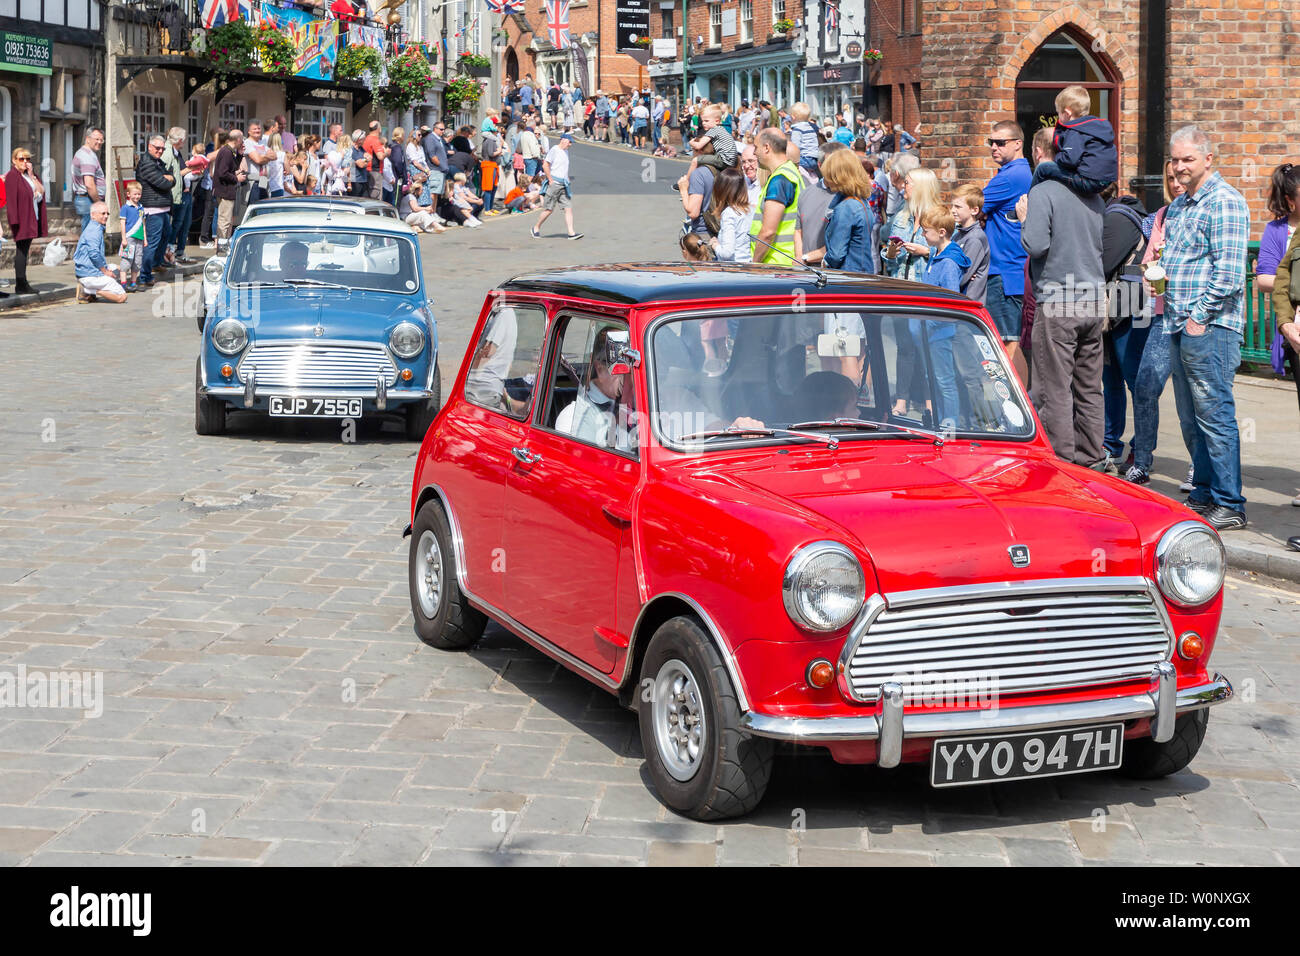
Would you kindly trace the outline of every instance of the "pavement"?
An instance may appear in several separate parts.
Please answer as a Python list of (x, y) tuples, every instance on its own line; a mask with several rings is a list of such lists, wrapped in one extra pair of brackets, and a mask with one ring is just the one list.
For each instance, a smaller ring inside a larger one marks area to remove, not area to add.
[[(0, 706), (0, 864), (7, 865), (892, 865), (1300, 865), (1300, 593), (1240, 574), (1229, 577), (1214, 666), (1232, 679), (1239, 696), (1214, 710), (1204, 746), (1191, 768), (1161, 781), (1135, 782), (1107, 774), (934, 791), (919, 768), (840, 767), (816, 751), (782, 750), (765, 804), (747, 819), (720, 825), (688, 822), (662, 807), (649, 787), (634, 718), (607, 695), (493, 625), (472, 652), (439, 653), (414, 639), (407, 592), (405, 527), (416, 447), (393, 425), (365, 424), (349, 437), (334, 424), (233, 416), (227, 436), (198, 438), (193, 431), (194, 322), (186, 309), (198, 280), (190, 278), (132, 297), (125, 306), (54, 304), (0, 316), (6, 371), (0, 387), (0, 674), (83, 672), (103, 679), (98, 707)], [(497, 217), (481, 229), (420, 238), (427, 272), (435, 282), (444, 378), (452, 380), (487, 290), (521, 271), (569, 263), (673, 257), (680, 218), (668, 176), (612, 150), (575, 146), (576, 225), (588, 238), (569, 243), (553, 216), (541, 241), (527, 237), (536, 216)], [(1254, 521), (1271, 480), (1279, 512), (1295, 478), (1283, 450), (1294, 446), (1294, 392), (1242, 385), (1243, 414), (1254, 415), (1256, 440), (1245, 445)], [(1185, 466), (1170, 404), (1162, 428), (1157, 487), (1174, 493)]]

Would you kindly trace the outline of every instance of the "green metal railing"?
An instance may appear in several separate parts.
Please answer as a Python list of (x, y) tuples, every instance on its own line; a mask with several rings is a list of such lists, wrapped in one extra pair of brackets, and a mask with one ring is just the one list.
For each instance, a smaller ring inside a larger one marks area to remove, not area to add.
[(1257, 288), (1255, 272), (1259, 249), (1259, 241), (1249, 242), (1247, 257), (1245, 299), (1245, 325), (1241, 350), (1242, 362), (1261, 363), (1270, 363), (1271, 347), (1276, 328), (1275, 319), (1270, 296)]

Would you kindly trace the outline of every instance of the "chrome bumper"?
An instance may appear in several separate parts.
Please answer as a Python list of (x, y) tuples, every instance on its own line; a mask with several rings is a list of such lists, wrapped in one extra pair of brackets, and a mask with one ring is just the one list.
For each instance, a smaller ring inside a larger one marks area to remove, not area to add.
[(1172, 665), (1166, 662), (1154, 672), (1151, 692), (1122, 697), (1066, 703), (935, 713), (904, 713), (901, 686), (886, 683), (877, 712), (859, 717), (812, 718), (792, 718), (747, 712), (740, 718), (741, 729), (757, 736), (800, 743), (819, 744), (849, 741), (879, 741), (878, 763), (885, 767), (897, 766), (901, 758), (903, 740), (1006, 732), (1010, 733), (1101, 722), (1154, 718), (1153, 737), (1158, 743), (1172, 739), (1176, 715), (1227, 701), (1234, 695), (1230, 682), (1217, 672), (1210, 683), (1178, 689)]
[[(275, 396), (287, 397), (334, 398), (358, 398), (376, 401), (399, 401), (415, 399), (427, 399), (433, 397), (433, 390), (425, 388), (393, 389), (314, 389), (306, 390), (287, 388), (270, 388), (255, 386), (253, 400)], [(230, 399), (244, 398), (249, 404), (247, 389), (243, 386), (199, 386), (199, 394), (212, 397)]]

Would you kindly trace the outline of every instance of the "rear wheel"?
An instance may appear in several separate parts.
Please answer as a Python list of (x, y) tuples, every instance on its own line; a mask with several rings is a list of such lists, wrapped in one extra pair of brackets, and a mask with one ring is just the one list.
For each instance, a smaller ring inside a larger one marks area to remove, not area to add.
[(652, 639), (643, 662), (638, 697), (640, 732), (652, 781), (661, 798), (674, 810), (698, 820), (716, 820), (743, 815), (753, 810), (762, 799), (771, 776), (774, 746), (770, 740), (754, 737), (738, 729), (741, 713), (733, 685), (719, 654), (696, 620), (682, 615), (663, 624)]
[(200, 435), (219, 435), (225, 432), (227, 403), (222, 400), (204, 396), (198, 391), (201, 384), (201, 373), (199, 363), (196, 362), (195, 425), (195, 432)]
[(1155, 779), (1173, 774), (1187, 767), (1196, 755), (1203, 741), (1208, 726), (1209, 708), (1202, 708), (1180, 716), (1176, 719), (1173, 737), (1168, 742), (1158, 743), (1149, 737), (1125, 742), (1122, 771), (1125, 775), (1139, 779)]
[(446, 514), (435, 500), (422, 506), (413, 525), (408, 563), (409, 589), (417, 636), (426, 644), (443, 650), (462, 649), (473, 645), (481, 637), (487, 622), (486, 616), (469, 604), (459, 587), (455, 564), (456, 558)]
[(441, 383), (440, 370), (435, 366), (430, 398), (420, 402), (410, 403), (405, 410), (406, 439), (413, 441), (422, 441), (424, 437), (441, 407)]

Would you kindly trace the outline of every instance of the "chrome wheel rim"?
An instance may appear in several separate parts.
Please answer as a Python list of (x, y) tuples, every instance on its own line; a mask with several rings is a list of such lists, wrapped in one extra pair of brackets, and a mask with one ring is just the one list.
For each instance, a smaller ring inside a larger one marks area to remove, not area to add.
[(415, 558), (415, 575), (416, 593), (422, 613), (430, 620), (436, 616), (440, 607), (443, 593), (443, 563), (440, 548), (435, 534), (429, 529), (422, 533), (417, 546)]
[(660, 759), (671, 776), (678, 781), (687, 781), (693, 778), (703, 764), (708, 729), (700, 685), (686, 664), (676, 658), (662, 665), (655, 679), (651, 717), (656, 745)]

